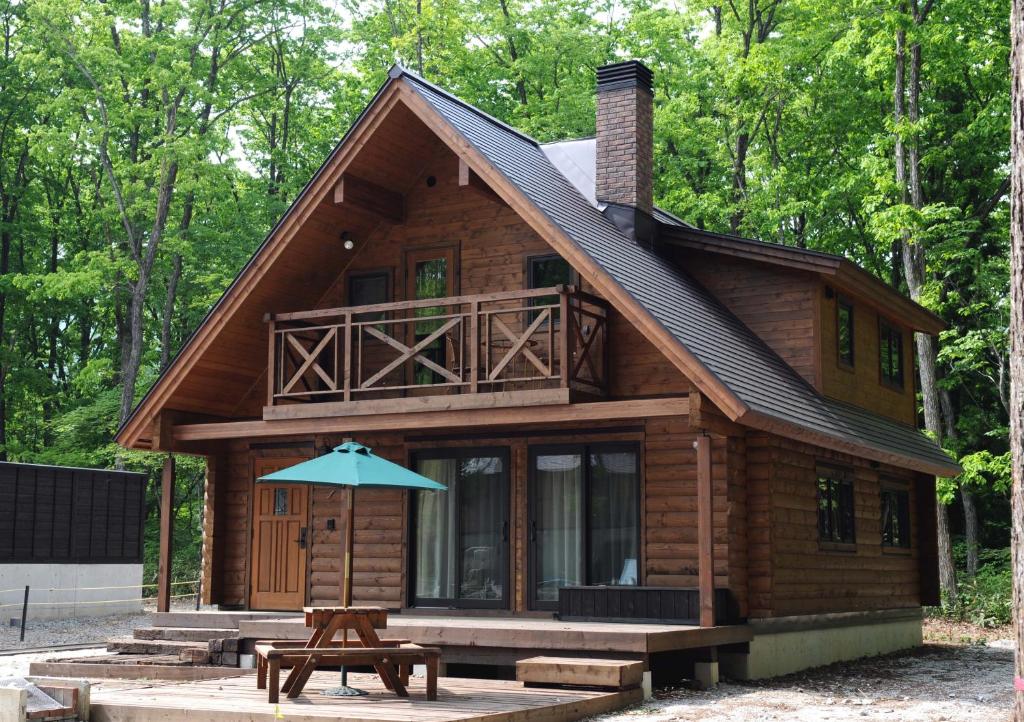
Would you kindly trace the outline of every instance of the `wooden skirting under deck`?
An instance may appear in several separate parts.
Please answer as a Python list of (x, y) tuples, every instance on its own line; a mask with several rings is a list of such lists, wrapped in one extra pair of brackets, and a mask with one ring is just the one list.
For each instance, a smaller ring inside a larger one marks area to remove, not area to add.
[(378, 677), (362, 674), (350, 674), (349, 684), (370, 693), (364, 697), (332, 698), (321, 696), (320, 690), (339, 686), (338, 672), (322, 671), (314, 674), (297, 700), (283, 700), (277, 705), (267, 703), (267, 690), (258, 690), (253, 677), (178, 683), (101, 682), (92, 689), (91, 709), (93, 722), (194, 722), (199, 719), (209, 722), (274, 722), (282, 717), (290, 722), (316, 722), (327, 719), (344, 722), (557, 722), (575, 720), (620, 709), (643, 699), (641, 689), (614, 692), (589, 690), (525, 688), (521, 683), (443, 677), (439, 679), (438, 700), (430, 703), (424, 697), (424, 679), (414, 677), (410, 684), (410, 698), (403, 699), (384, 689)]

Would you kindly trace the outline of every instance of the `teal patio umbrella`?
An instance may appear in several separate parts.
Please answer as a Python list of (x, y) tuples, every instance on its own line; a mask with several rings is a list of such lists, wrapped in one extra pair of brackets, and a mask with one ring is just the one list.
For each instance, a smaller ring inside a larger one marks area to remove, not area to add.
[[(348, 441), (320, 456), (258, 478), (257, 482), (272, 483), (302, 483), (349, 487), (345, 502), (346, 528), (346, 537), (341, 588), (342, 606), (350, 606), (352, 601), (352, 552), (354, 532), (354, 488), (359, 487), (418, 489), (446, 491), (446, 486), (390, 461), (373, 454), (370, 448), (353, 441)], [(346, 670), (342, 668), (342, 689), (323, 692), (337, 696), (361, 693), (346, 686)]]

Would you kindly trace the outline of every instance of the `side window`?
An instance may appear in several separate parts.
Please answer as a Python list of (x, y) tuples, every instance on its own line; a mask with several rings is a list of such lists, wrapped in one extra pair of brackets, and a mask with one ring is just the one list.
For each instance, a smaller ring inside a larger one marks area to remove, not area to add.
[(909, 501), (909, 492), (905, 489), (882, 486), (881, 495), (881, 544), (885, 547), (898, 547), (907, 548), (911, 547)]
[[(349, 275), (347, 287), (347, 306), (361, 306), (391, 302), (391, 274), (387, 271), (373, 271), (375, 272), (355, 273)], [(380, 311), (372, 313), (360, 314), (355, 319), (362, 321), (369, 321), (384, 320), (385, 312)]]
[(880, 380), (885, 384), (902, 389), (904, 385), (904, 369), (903, 336), (900, 330), (884, 320), (880, 319), (879, 326)]
[(845, 470), (823, 467), (818, 469), (817, 488), (817, 499), (819, 540), (826, 542), (855, 543), (855, 515), (852, 472)]
[[(528, 257), (526, 261), (527, 290), (552, 287), (559, 285), (571, 285), (574, 281), (574, 274), (567, 261), (555, 253)], [(544, 306), (558, 304), (558, 296), (544, 296), (531, 299), (530, 306)], [(536, 316), (536, 312), (532, 312), (529, 317), (530, 323)]]
[(854, 308), (852, 302), (845, 298), (838, 296), (836, 306), (837, 356), (838, 364), (852, 368), (854, 364)]

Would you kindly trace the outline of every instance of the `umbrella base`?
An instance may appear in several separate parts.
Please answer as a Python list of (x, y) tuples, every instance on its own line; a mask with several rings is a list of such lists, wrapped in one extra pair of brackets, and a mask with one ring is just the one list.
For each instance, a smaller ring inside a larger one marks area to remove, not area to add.
[(342, 686), (337, 688), (323, 690), (320, 694), (327, 697), (343, 697), (362, 696), (369, 695), (367, 691), (347, 686)]

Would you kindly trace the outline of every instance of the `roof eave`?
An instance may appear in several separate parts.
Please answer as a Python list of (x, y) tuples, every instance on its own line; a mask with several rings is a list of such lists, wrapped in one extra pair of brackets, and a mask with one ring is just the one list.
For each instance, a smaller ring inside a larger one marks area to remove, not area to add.
[(914, 455), (898, 454), (871, 445), (853, 441), (846, 437), (802, 426), (756, 410), (750, 410), (738, 419), (738, 423), (761, 431), (765, 431), (837, 451), (862, 457), (866, 459), (935, 476), (951, 478), (963, 472), (961, 466), (951, 459), (946, 463)]

